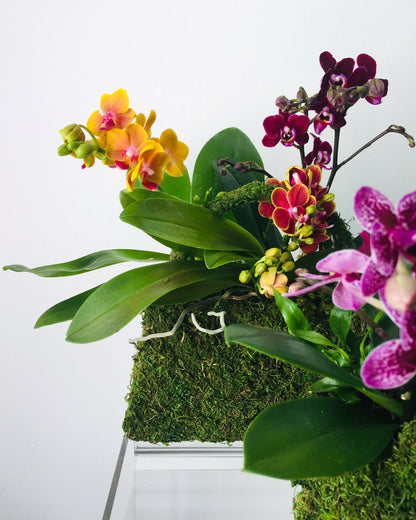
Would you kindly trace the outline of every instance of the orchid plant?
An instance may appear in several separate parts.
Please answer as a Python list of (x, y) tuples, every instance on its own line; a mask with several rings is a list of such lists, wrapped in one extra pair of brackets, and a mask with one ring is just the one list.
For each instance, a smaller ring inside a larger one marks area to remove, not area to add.
[[(128, 95), (123, 89), (102, 96), (100, 108), (92, 113), (86, 124), (70, 124), (60, 131), (64, 143), (58, 148), (59, 155), (82, 159), (82, 168), (90, 168), (98, 160), (115, 171), (126, 173), (126, 188), (120, 193), (121, 220), (142, 230), (172, 251), (167, 253), (127, 249), (101, 251), (64, 263), (32, 268), (12, 264), (4, 268), (49, 277), (74, 275), (126, 261), (151, 263), (130, 270), (48, 309), (38, 320), (35, 327), (70, 321), (66, 340), (81, 343), (98, 341), (115, 333), (146, 308), (193, 301), (192, 309), (217, 299), (267, 298), (276, 302), (286, 322), (288, 332), (235, 323), (211, 332), (224, 332), (228, 344), (240, 344), (324, 376), (310, 387), (319, 396), (277, 404), (263, 411), (249, 427), (245, 437), (245, 470), (279, 478), (300, 478), (337, 475), (361, 467), (377, 457), (389, 443), (402, 422), (415, 416), (416, 402), (413, 392), (416, 370), (416, 191), (403, 197), (396, 208), (384, 195), (370, 187), (360, 188), (354, 198), (354, 213), (364, 232), (355, 238), (336, 211), (335, 196), (330, 190), (338, 170), (388, 132), (401, 134), (413, 148), (415, 140), (400, 126), (392, 125), (340, 163), (338, 156), (341, 129), (346, 123), (347, 112), (362, 99), (377, 106), (388, 92), (388, 80), (376, 78), (376, 61), (367, 54), (338, 61), (327, 51), (319, 56), (323, 74), (317, 95), (308, 96), (302, 86), (293, 100), (281, 95), (276, 100), (278, 113), (264, 118), (264, 147), (295, 147), (300, 151), (300, 165), (291, 166), (282, 180), (265, 171), (259, 153), (246, 135), (236, 128), (227, 128), (211, 138), (199, 153), (191, 179), (184, 165), (189, 149), (170, 128), (156, 138), (151, 134), (156, 115), (153, 109), (147, 118), (130, 107)], [(295, 299), (312, 291), (324, 291), (332, 295), (333, 305), (329, 320), (333, 340), (312, 329)], [(361, 320), (366, 330), (359, 337), (350, 326), (355, 319)], [(332, 144), (320, 137), (333, 130)], [(136, 338), (135, 345), (148, 338)], [(311, 140), (312, 150), (305, 150)]]

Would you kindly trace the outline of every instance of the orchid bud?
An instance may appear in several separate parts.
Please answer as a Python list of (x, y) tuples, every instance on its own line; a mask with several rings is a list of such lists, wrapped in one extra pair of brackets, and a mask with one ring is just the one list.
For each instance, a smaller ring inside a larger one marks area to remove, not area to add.
[(278, 248), (269, 248), (265, 253), (265, 257), (267, 258), (272, 257), (279, 258), (281, 255), (281, 250)]
[(299, 246), (296, 242), (292, 241), (288, 244), (287, 249), (292, 252), (298, 249), (299, 247)]
[(255, 276), (260, 276), (264, 271), (265, 273), (266, 268), (266, 264), (262, 262), (255, 266), (255, 268), (254, 272)]
[(243, 270), (242, 272), (241, 270), (239, 277), (239, 281), (244, 284), (246, 284), (250, 282), (252, 278), (252, 276), (249, 270)]
[(75, 155), (79, 158), (80, 158), (84, 159), (88, 157), (93, 153), (95, 149), (94, 145), (90, 142), (84, 142), (77, 147), (75, 151)]
[(311, 225), (303, 225), (301, 229), (301, 234), (303, 238), (309, 237), (313, 234), (314, 230), (313, 226)]
[(283, 264), (284, 263), (292, 259), (292, 258), (289, 252), (286, 251), (281, 255), (280, 260)]
[(59, 156), (65, 156), (70, 154), (72, 152), (67, 148), (66, 144), (62, 144), (62, 145), (58, 147), (57, 152)]
[(79, 125), (75, 124), (70, 124), (63, 128), (64, 129), (59, 130), (59, 132), (64, 141), (69, 143), (73, 141), (85, 141), (85, 135), (83, 131)]
[(323, 198), (322, 200), (325, 202), (330, 202), (334, 201), (335, 197), (336, 196), (332, 193), (326, 193)]
[(286, 96), (282, 95), (277, 98), (275, 103), (277, 107), (283, 110), (284, 109), (289, 106), (290, 102), (288, 98)]
[(308, 245), (312, 245), (314, 244), (314, 240), (313, 237), (308, 237), (304, 239), (304, 243)]
[(293, 270), (295, 266), (295, 263), (292, 261), (288, 261), (284, 263), (282, 267), (283, 271), (288, 272)]

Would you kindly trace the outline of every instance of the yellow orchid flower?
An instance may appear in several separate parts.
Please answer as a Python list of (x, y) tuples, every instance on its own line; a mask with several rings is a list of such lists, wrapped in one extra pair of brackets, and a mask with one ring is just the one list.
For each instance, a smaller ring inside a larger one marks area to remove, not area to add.
[(138, 114), (136, 117), (136, 121), (139, 125), (143, 126), (146, 131), (149, 138), (151, 137), (151, 128), (156, 119), (156, 112), (152, 109), (147, 119), (146, 118), (143, 113)]
[(135, 114), (133, 109), (129, 108), (129, 99), (127, 93), (124, 89), (120, 89), (111, 94), (103, 94), (101, 98), (100, 110), (97, 110), (93, 112), (87, 122), (87, 126), (94, 135), (100, 137), (110, 130), (116, 128), (124, 129), (132, 120)]
[(139, 156), (144, 150), (154, 148), (157, 143), (148, 138), (146, 130), (140, 125), (136, 123), (131, 123), (124, 129), (120, 129), (116, 128), (108, 131), (106, 138), (106, 146), (107, 144), (106, 154), (110, 159), (115, 161), (116, 166), (122, 169), (134, 168), (138, 164)]
[(175, 132), (171, 129), (166, 129), (157, 140), (161, 145), (166, 153), (170, 154), (170, 160), (166, 168), (166, 173), (171, 176), (176, 177), (182, 176), (185, 171), (185, 167), (184, 162), (188, 155), (190, 149), (185, 144), (179, 141)]
[(129, 191), (133, 191), (134, 184), (139, 176), (143, 186), (148, 189), (153, 190), (157, 189), (158, 185), (163, 179), (164, 175), (164, 171), (170, 160), (170, 157), (157, 142), (153, 148), (144, 150), (140, 155), (138, 164), (127, 173), (127, 187)]

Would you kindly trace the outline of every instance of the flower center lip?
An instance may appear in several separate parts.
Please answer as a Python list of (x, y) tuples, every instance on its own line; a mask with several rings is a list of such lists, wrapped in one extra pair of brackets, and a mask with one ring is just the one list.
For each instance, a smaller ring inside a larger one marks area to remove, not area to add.
[(129, 146), (125, 151), (124, 154), (130, 161), (133, 160), (139, 156), (139, 153), (137, 148), (133, 146)]

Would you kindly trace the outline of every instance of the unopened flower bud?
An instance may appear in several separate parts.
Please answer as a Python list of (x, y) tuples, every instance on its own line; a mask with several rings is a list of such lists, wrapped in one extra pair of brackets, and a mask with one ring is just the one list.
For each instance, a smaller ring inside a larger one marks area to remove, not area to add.
[(308, 245), (312, 245), (314, 244), (314, 240), (313, 237), (308, 237), (304, 239), (304, 243)]
[(278, 263), (278, 259), (274, 257), (266, 257), (264, 261), (265, 265), (270, 267), (276, 265)]
[(307, 214), (312, 216), (312, 217), (316, 215), (317, 211), (316, 206), (314, 204), (310, 204), (310, 205), (306, 207), (306, 212)]
[(71, 141), (66, 144), (68, 150), (70, 150), (70, 152), (74, 152), (84, 141)]
[(289, 99), (286, 96), (282, 95), (277, 98), (275, 103), (277, 107), (283, 110), (283, 109), (287, 107), (290, 103)]
[(265, 257), (267, 258), (272, 257), (279, 258), (281, 255), (281, 251), (280, 249), (275, 247), (276, 248), (271, 248), (266, 251), (265, 253)]
[(334, 201), (335, 197), (336, 196), (332, 193), (326, 193), (323, 198), (322, 200), (325, 202), (330, 202)]
[(314, 229), (312, 225), (303, 225), (301, 229), (301, 234), (303, 238), (310, 237), (313, 233)]
[(283, 271), (288, 272), (293, 270), (295, 266), (295, 263), (292, 261), (288, 261), (284, 263), (282, 267)]
[(280, 260), (283, 264), (284, 263), (292, 259), (292, 258), (289, 252), (286, 251), (281, 255)]
[(65, 156), (70, 154), (72, 152), (67, 148), (66, 144), (62, 144), (62, 145), (58, 147), (57, 151), (59, 156)]
[(255, 266), (255, 270), (254, 272), (255, 276), (260, 276), (264, 271), (265, 273), (266, 268), (266, 264), (262, 262)]
[(292, 241), (288, 244), (287, 249), (292, 252), (293, 251), (297, 250), (299, 247), (299, 246), (296, 242)]
[(201, 200), (199, 196), (198, 195), (194, 195), (193, 199), (193, 203), (196, 204), (200, 204), (201, 202)]
[(80, 158), (84, 159), (88, 157), (93, 153), (95, 148), (93, 144), (90, 142), (85, 142), (81, 144), (76, 148), (75, 153), (78, 158)]
[(85, 141), (85, 137), (84, 133), (82, 129), (79, 125), (75, 124), (70, 124), (63, 128), (64, 129), (59, 130), (59, 132), (64, 141), (69, 143), (73, 141)]
[(244, 284), (246, 284), (250, 282), (252, 278), (252, 276), (249, 270), (244, 270), (243, 272), (242, 270), (239, 276), (239, 281)]
[(297, 100), (302, 101), (306, 101), (308, 96), (304, 88), (303, 87), (299, 87), (297, 94)]
[(307, 285), (300, 281), (297, 281), (289, 285), (288, 292), (290, 293), (295, 292), (302, 289), (306, 287), (306, 286)]
[(84, 163), (83, 167), (88, 168), (92, 167), (94, 165), (95, 161), (95, 157), (92, 153), (91, 155), (83, 159)]
[(298, 268), (295, 270), (295, 274), (300, 277), (301, 277), (305, 274), (307, 274), (309, 273), (308, 269), (304, 268)]

